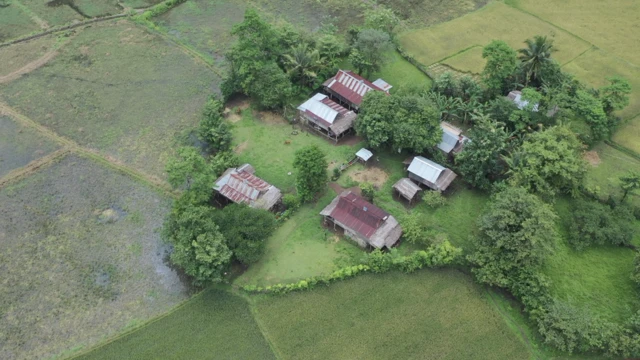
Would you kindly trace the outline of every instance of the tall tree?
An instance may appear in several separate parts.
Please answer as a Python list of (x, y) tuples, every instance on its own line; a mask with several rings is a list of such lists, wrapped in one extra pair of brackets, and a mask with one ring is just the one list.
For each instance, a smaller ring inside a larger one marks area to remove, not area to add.
[(199, 124), (198, 133), (201, 139), (207, 143), (210, 149), (216, 152), (229, 150), (232, 143), (232, 135), (230, 125), (223, 119), (223, 111), (224, 107), (221, 101), (212, 96), (207, 102), (203, 110), (203, 116)]
[(455, 161), (461, 174), (462, 174), (465, 180), (475, 187), (485, 190), (489, 190), (493, 181), (497, 180), (504, 171), (505, 166), (501, 157), (506, 149), (508, 142), (508, 135), (505, 130), (503, 124), (494, 121), (486, 116), (476, 118), (474, 126), (471, 130), (469, 135), (473, 140), (465, 146), (464, 150), (456, 156)]
[(635, 190), (640, 189), (640, 173), (633, 171), (631, 171), (626, 174), (620, 177), (620, 185), (623, 191), (623, 196), (621, 202), (625, 200), (629, 193), (633, 193)]
[(170, 257), (171, 262), (184, 270), (187, 275), (193, 277), (195, 285), (203, 285), (210, 282), (220, 282), (223, 278), (223, 272), (227, 267), (232, 254), (227, 246), (223, 237), (213, 219), (213, 215), (216, 210), (208, 206), (195, 206), (180, 200), (175, 203), (172, 211), (163, 228), (163, 237), (174, 246)]
[(478, 281), (489, 285), (510, 288), (518, 281), (519, 275), (525, 271), (538, 268), (552, 252), (559, 237), (555, 224), (557, 217), (550, 205), (544, 203), (536, 196), (519, 187), (509, 187), (492, 198), (485, 213), (478, 219), (479, 233), (474, 239), (476, 251), (467, 258), (474, 267), (473, 271)]
[(374, 29), (364, 29), (358, 33), (349, 59), (357, 70), (366, 77), (370, 76), (374, 72), (379, 71), (383, 64), (387, 61), (389, 53), (393, 50), (393, 44), (391, 43), (389, 34), (383, 31)]
[(216, 175), (204, 157), (199, 153), (198, 149), (191, 147), (182, 147), (177, 150), (177, 156), (170, 158), (167, 163), (166, 168), (169, 183), (175, 188), (185, 187), (187, 191), (183, 196), (194, 203), (206, 203), (210, 198), (212, 194), (212, 188)]
[(599, 89), (600, 98), (602, 102), (604, 111), (609, 115), (614, 111), (624, 109), (629, 103), (629, 95), (631, 92), (631, 86), (627, 80), (619, 76), (608, 78), (609, 84), (606, 86)]
[(560, 192), (576, 195), (582, 183), (586, 170), (586, 165), (581, 155), (582, 145), (573, 132), (566, 127), (555, 126), (544, 131), (529, 134), (525, 139), (521, 147), (506, 157), (505, 161), (509, 167), (510, 180), (512, 184), (523, 187), (547, 197), (551, 197)]
[(296, 170), (296, 188), (298, 195), (302, 201), (307, 201), (312, 200), (314, 196), (325, 188), (328, 180), (327, 168), (328, 166), (325, 155), (317, 146), (313, 145), (299, 149), (301, 150), (296, 151), (293, 166)]
[(226, 206), (223, 210), (213, 212), (213, 220), (218, 226), (226, 241), (226, 243), (232, 252), (234, 258), (244, 264), (251, 264), (257, 262), (262, 256), (264, 252), (266, 241), (276, 228), (276, 223), (274, 215), (268, 211), (260, 209), (255, 209), (243, 204), (233, 204)]
[(576, 115), (583, 119), (589, 126), (591, 128), (593, 137), (598, 140), (606, 138), (610, 135), (614, 124), (610, 122), (603, 108), (603, 105), (601, 101), (591, 93), (582, 89), (578, 89), (575, 94), (571, 99), (571, 107)]
[(363, 100), (355, 127), (357, 133), (365, 138), (372, 147), (381, 147), (388, 146), (398, 151), (405, 149), (419, 153), (432, 146), (436, 145), (441, 141), (442, 131), (439, 125), (439, 113), (430, 101), (415, 95), (407, 94), (395, 94), (390, 96), (384, 93), (372, 91), (366, 94)]
[(519, 58), (522, 62), (522, 65), (526, 75), (525, 86), (532, 80), (540, 80), (543, 69), (552, 61), (551, 54), (555, 49), (553, 45), (553, 40), (549, 39), (545, 36), (534, 36), (534, 40), (530, 39), (525, 40), (526, 47), (518, 50)]
[(284, 64), (288, 74), (294, 81), (298, 81), (303, 86), (307, 85), (317, 78), (317, 71), (321, 66), (319, 50), (311, 49), (306, 43), (302, 43), (290, 49), (290, 52), (283, 55)]
[(510, 88), (516, 73), (517, 67), (517, 55), (516, 51), (503, 41), (499, 40), (495, 40), (483, 48), (482, 57), (486, 60), (486, 64), (482, 74), (482, 79), (490, 94), (494, 96), (505, 94)]
[(390, 9), (382, 5), (375, 6), (375, 8), (365, 11), (365, 27), (368, 28), (380, 30), (392, 35), (394, 32), (395, 27), (399, 24), (399, 19), (394, 12)]

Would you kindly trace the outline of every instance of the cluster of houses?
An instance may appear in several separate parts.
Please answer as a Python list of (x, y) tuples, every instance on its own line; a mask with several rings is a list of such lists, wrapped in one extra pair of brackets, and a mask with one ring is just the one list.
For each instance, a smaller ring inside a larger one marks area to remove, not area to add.
[[(388, 93), (392, 86), (381, 79), (371, 82), (350, 71), (340, 70), (335, 76), (325, 81), (323, 85), (324, 93), (317, 93), (298, 107), (300, 120), (311, 129), (337, 143), (343, 137), (352, 132), (363, 97), (368, 91), (380, 91)], [(347, 236), (364, 248), (390, 248), (397, 243), (402, 234), (401, 226), (393, 216), (350, 191), (344, 191), (320, 212), (325, 224), (343, 232)], [(272, 210), (279, 204), (282, 195), (279, 189), (256, 176), (254, 168), (247, 163), (239, 167), (227, 169), (216, 181), (214, 187), (216, 198), (222, 205), (229, 203), (244, 203), (254, 208)], [(453, 171), (422, 156), (416, 156), (405, 160), (407, 176), (394, 184), (393, 188), (396, 193), (411, 203), (424, 186), (434, 191), (444, 192), (457, 176)], [(437, 147), (451, 158), (461, 151), (469, 139), (463, 135), (461, 130), (446, 122), (441, 122), (443, 133), (442, 140)], [(373, 155), (368, 149), (361, 149), (353, 160), (366, 163)]]

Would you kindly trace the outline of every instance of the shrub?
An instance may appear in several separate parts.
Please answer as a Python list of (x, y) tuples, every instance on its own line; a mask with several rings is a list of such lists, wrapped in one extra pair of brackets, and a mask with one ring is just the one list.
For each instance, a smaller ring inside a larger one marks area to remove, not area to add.
[(341, 175), (341, 172), (339, 167), (334, 167), (332, 171), (332, 181), (335, 181), (339, 179)]
[(440, 192), (436, 191), (428, 191), (423, 194), (422, 199), (426, 205), (432, 208), (436, 208), (441, 206), (445, 204), (446, 203), (446, 199)]
[(407, 240), (411, 244), (423, 245), (427, 246), (432, 244), (431, 239), (433, 233), (429, 231), (429, 225), (424, 217), (420, 217), (417, 213), (414, 212), (404, 218), (402, 225), (403, 229), (403, 238)]
[(367, 201), (372, 202), (373, 202), (374, 197), (375, 193), (375, 190), (372, 184), (368, 182), (364, 182), (359, 185), (361, 192), (362, 197), (366, 199)]
[(293, 211), (297, 210), (300, 206), (301, 205), (301, 201), (299, 197), (293, 194), (285, 194), (282, 199), (283, 204), (287, 210), (291, 210)]
[(572, 220), (570, 227), (569, 243), (576, 249), (581, 250), (589, 246), (594, 245), (612, 244), (613, 245), (628, 245), (633, 237), (633, 224), (634, 216), (631, 210), (625, 206), (620, 205), (613, 209), (608, 206), (593, 200), (580, 200), (575, 203)]
[(636, 253), (634, 260), (634, 267), (633, 271), (631, 275), (631, 280), (633, 280), (636, 284), (640, 285), (640, 253)]

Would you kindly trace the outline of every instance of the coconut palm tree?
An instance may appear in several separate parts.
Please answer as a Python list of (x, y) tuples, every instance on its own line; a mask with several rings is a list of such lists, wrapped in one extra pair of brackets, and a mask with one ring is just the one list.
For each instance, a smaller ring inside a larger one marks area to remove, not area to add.
[(544, 65), (552, 60), (551, 57), (551, 53), (555, 51), (553, 44), (553, 40), (549, 39), (545, 36), (535, 36), (533, 40), (528, 38), (525, 42), (527, 47), (518, 50), (519, 55), (518, 57), (522, 62), (522, 66), (526, 73), (525, 86), (526, 86), (530, 80), (534, 79), (538, 80)]
[(303, 43), (291, 48), (289, 53), (283, 55), (284, 64), (288, 74), (292, 79), (296, 79), (300, 81), (301, 85), (305, 85), (314, 80), (317, 76), (317, 71), (321, 66), (319, 51), (310, 49), (306, 43)]

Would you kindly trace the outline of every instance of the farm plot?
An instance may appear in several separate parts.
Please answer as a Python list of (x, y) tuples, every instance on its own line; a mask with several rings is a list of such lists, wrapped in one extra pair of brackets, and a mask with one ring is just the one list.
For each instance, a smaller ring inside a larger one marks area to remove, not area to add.
[(224, 53), (229, 49), (235, 39), (230, 33), (234, 24), (242, 22), (245, 10), (249, 7), (258, 8), (263, 18), (274, 23), (279, 23), (284, 20), (304, 29), (311, 30), (318, 28), (324, 16), (329, 15), (320, 5), (309, 1), (285, 0), (254, 0), (250, 1), (232, 0), (190, 0), (185, 3), (160, 16), (154, 20), (164, 31), (190, 46), (219, 64), (223, 62)]
[[(483, 46), (495, 39), (503, 40), (516, 49), (521, 48), (525, 39), (538, 35), (546, 35), (554, 39), (554, 43), (558, 50), (553, 56), (561, 63), (568, 62), (589, 48), (590, 44), (554, 26), (502, 3), (494, 2), (475, 12), (442, 24), (427, 28), (408, 32), (400, 35), (400, 42), (404, 48), (423, 64), (430, 65), (474, 46)], [(478, 67), (474, 65), (468, 68), (460, 68), (461, 71), (472, 71)], [(467, 59), (464, 63), (469, 63), (471, 59)], [(478, 58), (479, 63), (483, 60)]]
[(38, 134), (32, 129), (23, 127), (15, 122), (7, 116), (0, 115), (0, 177), (4, 176), (12, 170), (25, 166), (30, 162), (46, 155), (56, 150), (59, 146)]
[(486, 62), (482, 57), (482, 47), (476, 46), (453, 56), (442, 61), (442, 63), (450, 67), (459, 71), (464, 71), (469, 72), (473, 74), (481, 74), (484, 69)]
[(599, 48), (612, 53), (630, 62), (636, 66), (640, 66), (640, 43), (634, 34), (640, 33), (639, 15), (640, 11), (640, 3), (634, 0), (601, 1), (597, 0), (567, 0), (563, 1), (547, 0), (508, 0), (509, 4), (529, 12), (566, 30), (592, 43)]
[(115, 22), (106, 22), (81, 31), (49, 64), (19, 79), (0, 86), (0, 98), (27, 116), (84, 146), (96, 149), (111, 157), (158, 177), (163, 177), (165, 161), (172, 153), (176, 140), (183, 131), (196, 125), (199, 120), (201, 108), (209, 94), (217, 91), (220, 79), (206, 68), (161, 38), (151, 35), (126, 20)]
[(292, 282), (308, 277), (327, 274), (336, 269), (337, 265), (344, 266), (351, 263), (353, 259), (359, 259), (364, 252), (356, 244), (346, 239), (342, 239), (336, 234), (324, 228), (319, 213), (337, 194), (328, 188), (325, 194), (316, 204), (303, 206), (272, 235), (267, 241), (265, 253), (259, 262), (250, 266), (248, 270), (237, 279), (236, 283), (243, 285), (255, 285), (262, 286)]
[(81, 21), (87, 18), (81, 14), (81, 13), (74, 9), (75, 5), (71, 6), (65, 3), (74, 4), (74, 1), (69, 1), (61, 0), (49, 2), (40, 0), (11, 0), (14, 1), (18, 1), (22, 4), (34, 15), (46, 22), (50, 26), (64, 25), (73, 21)]
[(366, 275), (302, 293), (294, 293), (283, 296), (265, 296), (256, 298), (257, 316), (277, 351), (284, 359), (366, 359), (417, 358), (450, 359), (529, 359), (531, 355), (522, 342), (485, 300), (483, 292), (470, 278), (454, 270), (425, 270), (409, 275), (394, 273), (379, 275)]
[(10, 74), (15, 72), (30, 63), (37, 60), (50, 51), (56, 46), (56, 37), (52, 36), (45, 36), (36, 39), (6, 47), (0, 48), (0, 64), (3, 64), (0, 68), (0, 83), (6, 82), (5, 77)]
[(37, 23), (32, 20), (28, 13), (19, 7), (17, 3), (8, 2), (8, 6), (0, 7), (0, 27), (0, 43), (34, 32), (38, 31), (40, 28)]
[(209, 289), (198, 295), (169, 315), (161, 318), (142, 328), (77, 358), (90, 360), (109, 359), (245, 359), (266, 360), (275, 358), (267, 342), (260, 331), (246, 301), (238, 296), (221, 290)]
[(0, 261), (3, 275), (0, 279), (0, 344), (0, 358), (7, 359), (49, 358), (70, 353), (86, 346), (91, 346), (132, 326), (164, 313), (187, 297), (189, 290), (174, 271), (163, 262), (167, 246), (161, 242), (158, 231), (171, 204), (162, 196), (123, 175), (76, 156), (68, 156), (59, 162), (44, 169), (19, 183), (0, 189)]

